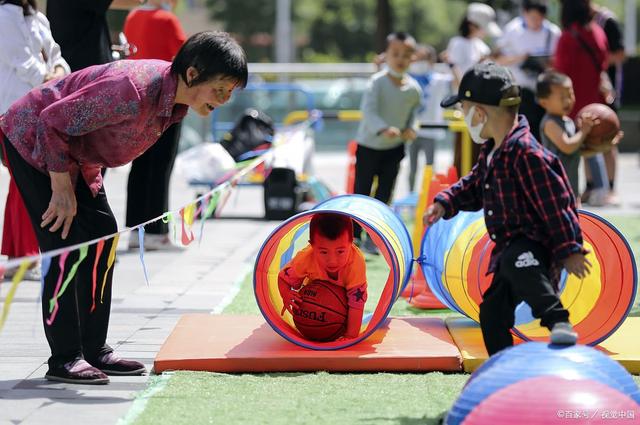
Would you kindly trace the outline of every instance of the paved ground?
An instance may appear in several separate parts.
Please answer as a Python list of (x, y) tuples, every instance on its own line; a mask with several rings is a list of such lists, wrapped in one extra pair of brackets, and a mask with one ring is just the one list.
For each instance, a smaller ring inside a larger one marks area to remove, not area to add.
[[(141, 360), (150, 368), (156, 353), (183, 313), (219, 311), (234, 295), (234, 285), (249, 272), (259, 247), (269, 233), (279, 223), (263, 221), (262, 190), (256, 187), (239, 187), (226, 205), (222, 217), (207, 221), (201, 247), (196, 243), (182, 253), (146, 253), (145, 257), (151, 285), (146, 286), (137, 253), (121, 252), (115, 269), (113, 301), (109, 341), (121, 355)], [(46, 424), (71, 423), (114, 424), (128, 412), (137, 392), (145, 388), (148, 377), (113, 377), (110, 385), (97, 387), (50, 383), (43, 379), (49, 352), (41, 325), (37, 283), (23, 282), (17, 293), (7, 322), (0, 336), (0, 424)], [(614, 211), (619, 214), (640, 214), (640, 171), (636, 154), (621, 157), (620, 183), (619, 191), (624, 204)], [(343, 190), (347, 158), (339, 154), (321, 154), (316, 159), (317, 174), (335, 189)], [(115, 213), (123, 223), (127, 168), (108, 171), (106, 187)], [(172, 209), (177, 208), (192, 199), (194, 192), (177, 177), (172, 182)], [(3, 208), (6, 194), (7, 174), (3, 168), (0, 175), (0, 214)], [(406, 194), (406, 164), (404, 164), (396, 193), (401, 196)], [(445, 164), (451, 157), (438, 151), (439, 164)], [(4, 303), (7, 287), (6, 281), (0, 290), (0, 302)], [(126, 237), (122, 238), (121, 251), (126, 247)]]

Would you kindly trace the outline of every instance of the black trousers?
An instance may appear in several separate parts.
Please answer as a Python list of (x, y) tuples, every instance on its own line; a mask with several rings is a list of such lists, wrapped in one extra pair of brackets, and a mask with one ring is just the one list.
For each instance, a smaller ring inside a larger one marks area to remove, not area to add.
[(541, 319), (541, 325), (551, 329), (556, 323), (568, 321), (569, 313), (563, 306), (549, 277), (550, 258), (548, 250), (539, 243), (525, 238), (519, 238), (512, 241), (503, 252), (501, 256), (498, 269), (494, 275), (491, 285), (483, 295), (483, 301), (480, 306), (480, 325), (489, 356), (503, 349), (513, 345), (513, 340), (510, 330), (514, 325), (515, 319), (514, 312), (518, 304), (523, 301), (530, 306), (534, 317)]
[[(374, 197), (384, 203), (388, 204), (392, 196), (393, 191), (398, 174), (401, 161), (406, 153), (404, 144), (388, 150), (379, 150), (370, 148), (360, 145), (357, 146), (356, 157), (354, 189), (354, 193), (371, 196), (371, 194), (374, 176), (378, 176), (377, 187)], [(358, 224), (354, 224), (354, 236), (360, 239), (361, 228)]]
[[(52, 257), (49, 270), (44, 280), (44, 287), (42, 297), (42, 311), (45, 334), (51, 350), (51, 356), (48, 361), (50, 367), (60, 366), (72, 360), (85, 357), (89, 362), (113, 350), (106, 344), (110, 310), (113, 267), (107, 273), (105, 286), (101, 302), (100, 295), (102, 283), (107, 267), (107, 261), (113, 240), (109, 240), (105, 244), (97, 265), (97, 283), (95, 305), (95, 310), (90, 312), (94, 299), (92, 295), (92, 276), (97, 244), (89, 247), (87, 256), (79, 266), (75, 276), (58, 301), (58, 312), (50, 326), (45, 322), (51, 317), (50, 308), (50, 301), (54, 295), (60, 271), (59, 257)], [(11, 172), (23, 198), (36, 234), (40, 250), (44, 252), (87, 241), (117, 232), (117, 223), (108, 203), (103, 187), (95, 198), (80, 175), (76, 186), (77, 214), (74, 218), (66, 240), (61, 239), (61, 229), (53, 233), (47, 228), (40, 228), (41, 217), (47, 208), (52, 195), (50, 178), (27, 163), (14, 148), (5, 137), (4, 143)], [(74, 250), (66, 257), (63, 279), (67, 277), (71, 267), (79, 259), (79, 250)]]
[(540, 132), (540, 124), (545, 113), (545, 111), (536, 101), (534, 92), (524, 87), (521, 91), (521, 103), (519, 109), (519, 113), (524, 115), (527, 119), (529, 123), (531, 131), (537, 141), (541, 143)]
[[(159, 216), (169, 210), (169, 187), (171, 174), (177, 153), (180, 134), (181, 124), (177, 123), (170, 126), (150, 148), (133, 161), (128, 180), (128, 189), (126, 215), (126, 227), (132, 227)], [(160, 219), (145, 226), (145, 232), (153, 234), (168, 234), (168, 225)]]

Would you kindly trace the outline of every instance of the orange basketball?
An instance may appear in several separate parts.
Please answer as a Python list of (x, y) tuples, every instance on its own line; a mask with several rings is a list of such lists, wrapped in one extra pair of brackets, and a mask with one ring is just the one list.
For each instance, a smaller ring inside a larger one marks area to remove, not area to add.
[(599, 124), (595, 125), (584, 142), (585, 148), (597, 151), (607, 150), (611, 147), (610, 143), (620, 130), (620, 121), (615, 111), (606, 105), (597, 103), (593, 103), (585, 106), (576, 115), (579, 126), (581, 117), (584, 113), (591, 113), (593, 117), (600, 120)]
[(300, 290), (302, 301), (298, 308), (294, 308), (293, 320), (298, 330), (305, 338), (315, 341), (332, 341), (345, 334), (348, 307), (346, 291), (344, 287), (339, 286), (323, 281), (316, 280), (306, 285)]

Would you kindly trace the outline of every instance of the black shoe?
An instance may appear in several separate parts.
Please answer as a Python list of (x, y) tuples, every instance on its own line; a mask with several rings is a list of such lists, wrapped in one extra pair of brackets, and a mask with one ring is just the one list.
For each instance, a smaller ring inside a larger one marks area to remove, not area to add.
[(62, 366), (53, 368), (51, 366), (45, 375), (46, 380), (75, 384), (101, 385), (110, 383), (107, 375), (98, 369), (92, 366), (83, 359), (77, 359)]
[(95, 367), (99, 369), (107, 375), (129, 376), (142, 375), (147, 372), (144, 365), (137, 361), (121, 359), (115, 353), (111, 352), (100, 356), (97, 360), (89, 362)]

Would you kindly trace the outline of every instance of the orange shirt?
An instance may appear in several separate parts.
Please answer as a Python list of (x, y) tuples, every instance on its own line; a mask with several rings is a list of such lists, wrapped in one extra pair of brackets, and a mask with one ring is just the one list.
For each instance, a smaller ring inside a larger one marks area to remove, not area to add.
[(343, 286), (347, 291), (361, 285), (366, 284), (366, 268), (364, 256), (358, 248), (352, 244), (350, 249), (348, 261), (344, 268), (339, 271), (336, 279), (332, 279), (318, 264), (315, 259), (313, 252), (313, 247), (310, 245), (299, 251), (294, 257), (279, 273), (279, 277), (286, 281), (289, 285), (295, 288), (314, 280), (323, 280), (339, 286)]

